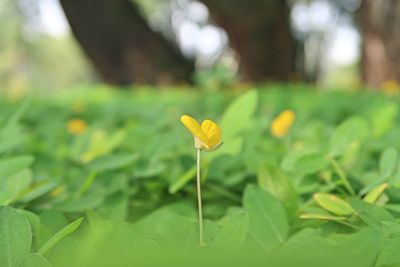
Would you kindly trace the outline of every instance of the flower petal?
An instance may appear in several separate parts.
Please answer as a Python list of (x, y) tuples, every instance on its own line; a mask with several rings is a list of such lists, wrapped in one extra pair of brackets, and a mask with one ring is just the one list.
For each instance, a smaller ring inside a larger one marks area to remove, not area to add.
[(197, 121), (193, 118), (192, 117), (187, 115), (183, 115), (180, 119), (181, 121), (184, 125), (192, 134), (195, 138), (197, 138), (207, 146), (208, 144), (208, 139), (204, 132), (202, 131), (201, 127)]
[(214, 122), (210, 120), (204, 120), (201, 125), (201, 129), (206, 136), (207, 138), (207, 144), (209, 148), (216, 146), (221, 143), (221, 131), (218, 125)]

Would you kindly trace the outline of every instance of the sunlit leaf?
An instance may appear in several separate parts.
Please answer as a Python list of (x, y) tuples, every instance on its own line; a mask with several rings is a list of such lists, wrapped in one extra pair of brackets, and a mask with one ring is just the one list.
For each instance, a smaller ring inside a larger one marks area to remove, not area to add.
[(384, 191), (388, 186), (387, 182), (377, 186), (373, 189), (363, 198), (364, 200), (365, 201), (369, 203), (375, 203), (378, 199), (379, 197)]
[(353, 210), (349, 204), (345, 201), (332, 194), (320, 193), (315, 193), (313, 197), (314, 199), (320, 206), (328, 211), (333, 213), (337, 215), (351, 215), (353, 212)]

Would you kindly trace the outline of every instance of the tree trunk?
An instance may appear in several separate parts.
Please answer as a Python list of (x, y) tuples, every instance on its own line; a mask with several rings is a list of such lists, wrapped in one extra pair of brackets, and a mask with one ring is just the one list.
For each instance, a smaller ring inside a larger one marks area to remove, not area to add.
[(129, 85), (134, 82), (153, 83), (170, 83), (180, 81), (189, 81), (194, 69), (194, 64), (182, 56), (162, 35), (151, 30), (137, 8), (131, 0), (60, 0), (62, 6), (76, 38), (104, 80), (109, 83), (119, 85)]
[(396, 0), (363, 0), (360, 10), (359, 17), (363, 41), (362, 52), (362, 66), (363, 78), (366, 84), (376, 88), (381, 86), (384, 81), (391, 80), (395, 80), (400, 81), (400, 34), (399, 30), (400, 24), (400, 1)]
[(248, 81), (281, 80), (287, 80), (295, 70), (295, 42), (290, 32), (289, 9), (285, 0), (253, 0), (249, 1), (237, 0), (202, 0), (202, 2), (208, 6), (212, 17), (221, 27), (225, 29), (229, 37), (230, 44), (239, 56), (239, 70), (243, 80)]

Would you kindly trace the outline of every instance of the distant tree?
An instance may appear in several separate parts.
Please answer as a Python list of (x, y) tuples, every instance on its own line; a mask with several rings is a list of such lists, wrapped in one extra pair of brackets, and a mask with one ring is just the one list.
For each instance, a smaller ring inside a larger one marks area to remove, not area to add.
[(127, 0), (59, 0), (76, 38), (104, 80), (112, 84), (123, 85), (129, 85), (135, 82), (158, 83), (166, 83), (184, 81), (190, 81), (194, 67), (193, 62), (183, 57), (176, 48), (159, 33), (153, 31), (148, 25), (133, 1)]
[[(85, 52), (105, 81), (113, 84), (126, 85), (135, 82), (146, 82), (151, 83), (185, 81), (189, 81), (194, 69), (193, 62), (185, 58), (171, 42), (167, 41), (161, 34), (153, 31), (142, 16), (135, 1), (129, 0), (60, 0), (62, 6), (75, 36)], [(209, 9), (212, 17), (228, 34), (231, 47), (236, 51), (239, 59), (239, 70), (242, 81), (287, 80), (295, 70), (296, 46), (290, 27), (289, 7), (285, 0), (254, 0), (250, 1), (234, 0), (201, 0)]]
[(358, 16), (363, 40), (362, 45), (362, 66), (363, 78), (368, 85), (375, 87), (379, 87), (385, 80), (395, 80), (400, 81), (400, 1), (396, 0), (363, 0), (361, 6)]
[(295, 71), (296, 49), (296, 45), (291, 33), (290, 26), (289, 8), (287, 4), (286, 0), (253, 0), (249, 1), (237, 0), (201, 0), (209, 9), (212, 16), (216, 23), (225, 29), (229, 37), (230, 44), (239, 56), (239, 70), (243, 80), (250, 81), (279, 80), (287, 80), (291, 74)]

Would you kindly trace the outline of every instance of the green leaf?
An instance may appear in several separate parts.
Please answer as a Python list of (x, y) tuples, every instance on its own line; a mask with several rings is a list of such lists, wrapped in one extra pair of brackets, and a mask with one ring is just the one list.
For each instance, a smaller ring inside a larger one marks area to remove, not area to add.
[(31, 253), (31, 254), (26, 255), (21, 261), (18, 266), (19, 267), (50, 267), (52, 266), (50, 262), (45, 259), (44, 257), (39, 254), (35, 253)]
[(280, 202), (268, 192), (261, 189), (253, 185), (248, 185), (245, 190), (243, 199), (243, 203), (245, 210), (248, 214), (250, 219), (250, 226), (249, 226), (251, 238), (260, 246), (267, 250), (269, 250), (283, 243), (286, 239), (289, 229), (287, 217), (284, 208)]
[(217, 247), (226, 248), (237, 248), (243, 245), (245, 240), (248, 233), (249, 223), (249, 219), (248, 214), (242, 211), (232, 214), (226, 218), (227, 222), (223, 225), (221, 229), (215, 237), (215, 242), (214, 240), (213, 246)]
[(395, 221), (395, 219), (384, 207), (376, 206), (359, 199), (355, 198), (350, 198), (352, 199), (349, 199), (350, 204), (358, 216), (367, 224), (371, 226), (376, 226), (381, 227), (383, 221)]
[(30, 187), (30, 188), (19, 195), (17, 199), (20, 201), (27, 203), (36, 199), (48, 193), (56, 187), (57, 187), (57, 183), (48, 181), (42, 181)]
[(73, 197), (69, 198), (62, 202), (54, 206), (55, 209), (59, 211), (68, 212), (85, 212), (83, 211), (94, 209), (101, 205), (104, 201), (105, 195), (101, 193), (94, 191), (81, 197)]
[(103, 217), (101, 218), (109, 219), (115, 221), (117, 220), (124, 221), (128, 213), (129, 200), (128, 196), (125, 195), (121, 193), (119, 193), (111, 196), (103, 203), (102, 204), (98, 210), (99, 214)]
[(391, 238), (400, 238), (400, 224), (397, 222), (383, 221), (385, 222), (382, 222), (384, 233), (385, 231), (385, 235), (390, 237)]
[(14, 174), (7, 179), (8, 180), (7, 182), (9, 190), (15, 193), (16, 194), (28, 188), (32, 180), (32, 172), (28, 169), (26, 169)]
[(20, 126), (15, 124), (16, 125), (10, 125), (9, 127), (1, 129), (0, 134), (0, 154), (6, 152), (23, 143), (24, 138), (21, 127)]
[(256, 90), (252, 90), (237, 98), (233, 101), (224, 113), (220, 122), (221, 129), (223, 134), (223, 140), (228, 141), (233, 138), (246, 127), (248, 126), (249, 122), (252, 118), (257, 107), (258, 95)]
[(13, 158), (0, 160), (0, 179), (3, 179), (7, 177), (17, 173), (27, 168), (33, 163), (34, 159), (32, 156), (19, 156), (15, 157), (13, 157)]
[(371, 115), (372, 126), (372, 130), (373, 136), (378, 138), (384, 134), (393, 127), (393, 125), (395, 122), (396, 117), (398, 113), (398, 107), (397, 103), (385, 103), (385, 105), (379, 108), (373, 110), (372, 117)]
[(4, 204), (5, 205), (6, 205), (13, 202), (18, 199), (18, 195), (29, 187), (30, 184), (32, 179), (32, 175), (30, 170), (24, 170), (19, 172), (5, 178), (0, 181), (0, 205)]
[(294, 214), (298, 207), (298, 196), (294, 188), (292, 183), (284, 173), (278, 168), (274, 166), (264, 167), (264, 166), (259, 168), (257, 176), (258, 185), (265, 190), (270, 192), (277, 198), (281, 201), (288, 212), (288, 214)]
[(28, 221), (19, 213), (14, 209), (8, 206), (0, 206), (0, 262), (2, 267), (12, 267), (17, 266), (18, 262), (27, 254), (28, 254), (31, 246), (32, 239), (32, 235), (30, 227)]
[(338, 221), (342, 221), (347, 219), (344, 217), (340, 217), (331, 215), (323, 214), (303, 214), (299, 216), (299, 218), (304, 219), (318, 219), (323, 220)]
[(5, 128), (11, 127), (19, 122), (22, 117), (26, 112), (30, 106), (32, 101), (32, 95), (26, 96), (19, 106), (15, 111), (13, 115), (11, 116), (10, 117), (6, 124)]
[(188, 170), (171, 184), (170, 185), (168, 190), (170, 194), (174, 194), (180, 190), (182, 188), (190, 181), (195, 178), (196, 172), (196, 166), (194, 166)]
[(119, 146), (125, 139), (127, 134), (125, 130), (119, 130), (115, 132), (108, 136), (103, 130), (98, 130), (94, 132), (90, 138), (89, 148), (82, 154), (80, 159), (82, 163), (87, 163), (98, 157), (106, 155)]
[(295, 171), (295, 170), (299, 164), (297, 162), (302, 158), (306, 156), (318, 153), (318, 150), (314, 149), (299, 149), (297, 150), (292, 150), (287, 153), (283, 159), (281, 163), (281, 168), (285, 171), (290, 172)]
[[(172, 205), (166, 206), (156, 210), (135, 223), (135, 229), (145, 236), (152, 235), (158, 235), (161, 242), (162, 240), (164, 245), (172, 247), (183, 247), (181, 245), (193, 240), (198, 245), (198, 225), (192, 210), (186, 211), (189, 206), (178, 203)], [(191, 217), (183, 216), (185, 212), (190, 212)], [(195, 239), (192, 238), (191, 233), (194, 234)]]
[(25, 219), (29, 222), (33, 236), (35, 236), (37, 233), (39, 229), (40, 225), (40, 217), (34, 213), (26, 210), (19, 209), (18, 212), (25, 217)]
[(332, 194), (320, 193), (316, 193), (313, 197), (317, 204), (328, 211), (333, 213), (337, 215), (351, 215), (353, 212), (353, 210), (349, 204), (345, 201)]
[(357, 117), (353, 117), (340, 124), (333, 134), (330, 141), (330, 156), (335, 157), (345, 154), (354, 142), (361, 142), (367, 137), (368, 133), (368, 128), (366, 123), (364, 119)]
[(400, 243), (400, 238), (397, 238), (392, 240), (388, 240), (387, 244), (386, 245), (383, 249), (378, 258), (375, 266), (399, 266), (400, 260), (400, 255), (399, 251)]
[(377, 187), (384, 183), (387, 180), (383, 178), (378, 178), (380, 179), (375, 179), (368, 183), (365, 187), (360, 190), (359, 190), (358, 194), (361, 195), (365, 195), (372, 191), (373, 190)]
[(316, 173), (322, 170), (328, 166), (330, 164), (329, 161), (324, 154), (320, 153), (315, 153), (301, 158), (297, 163), (296, 170), (300, 174), (304, 175)]
[(81, 196), (89, 190), (95, 181), (97, 176), (97, 173), (95, 172), (91, 172), (85, 179), (78, 191), (78, 196)]
[(392, 148), (388, 148), (383, 151), (383, 152), (380, 159), (379, 166), (380, 172), (383, 178), (388, 178), (392, 175), (395, 170), (397, 164), (398, 158), (398, 153), (396, 149)]
[(36, 239), (37, 247), (38, 248), (40, 247), (48, 241), (52, 236), (66, 225), (68, 224), (68, 220), (65, 217), (63, 213), (50, 209), (52, 210), (47, 210), (43, 211), (39, 214), (38, 214), (40, 218), (40, 222), (39, 231)]
[(117, 154), (109, 155), (97, 158), (90, 163), (89, 165), (89, 169), (96, 172), (100, 172), (119, 169), (130, 165), (135, 162), (138, 158), (138, 154), (132, 154), (120, 153), (122, 154)]
[(67, 236), (71, 234), (77, 230), (84, 218), (83, 217), (76, 220), (69, 224), (59, 231), (46, 242), (38, 251), (39, 254), (44, 255), (60, 241)]
[(387, 182), (382, 184), (377, 186), (370, 191), (363, 199), (365, 201), (369, 203), (375, 203), (384, 191), (388, 186)]
[(379, 266), (375, 265), (376, 261), (377, 254), (381, 249), (385, 238), (382, 229), (374, 227), (366, 227), (355, 233), (349, 235), (341, 241), (337, 247), (333, 251), (336, 258), (341, 259), (345, 257), (345, 261), (340, 262), (335, 262), (334, 266)]

